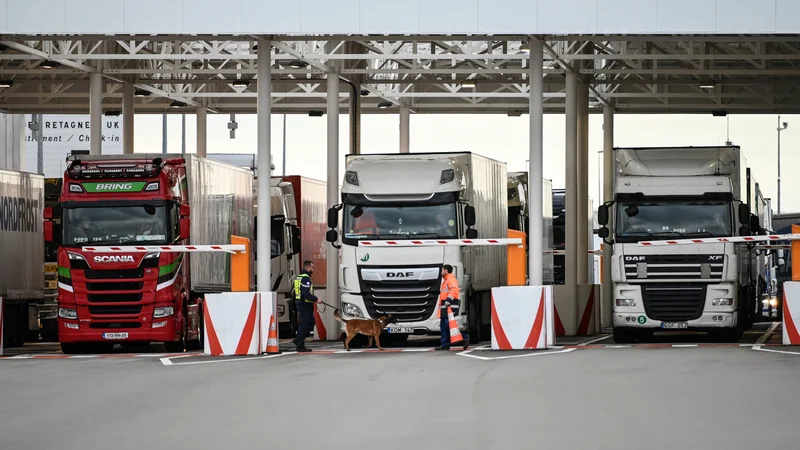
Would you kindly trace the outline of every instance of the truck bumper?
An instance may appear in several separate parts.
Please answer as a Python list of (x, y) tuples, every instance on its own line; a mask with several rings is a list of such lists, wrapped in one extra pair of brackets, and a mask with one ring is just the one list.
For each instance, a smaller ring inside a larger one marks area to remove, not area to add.
[[(440, 320), (434, 313), (431, 318), (422, 321), (393, 323), (386, 327), (386, 331), (391, 334), (428, 335), (440, 335)], [(368, 318), (373, 319), (373, 317), (367, 317), (367, 310), (362, 297), (358, 295), (343, 293), (341, 294), (343, 315), (347, 313), (347, 303), (358, 308), (364, 318)], [(456, 315), (456, 321), (461, 331), (466, 331), (466, 316), (462, 314)], [(340, 323), (342, 332), (345, 332), (345, 324)]]
[[(642, 294), (642, 285), (637, 285), (618, 283), (614, 285), (614, 295), (613, 316), (614, 327), (622, 328), (653, 329), (661, 329), (665, 331), (693, 330), (698, 331), (736, 327), (738, 320), (736, 309), (738, 291), (733, 283), (723, 283), (707, 286), (705, 297), (702, 306), (702, 314), (695, 319), (684, 321), (677, 320), (673, 321), (659, 320), (649, 316), (646, 310)], [(734, 303), (730, 306), (716, 306), (712, 303), (718, 298), (731, 298)], [(631, 301), (635, 302), (634, 306), (618, 306), (618, 300)], [(687, 328), (674, 328), (674, 323), (686, 323)], [(680, 289), (680, 285), (676, 283), (675, 289)], [(678, 298), (675, 302), (680, 302), (684, 300)], [(660, 307), (664, 308), (664, 303), (661, 303)]]
[[(89, 342), (124, 343), (170, 342), (178, 340), (179, 321), (177, 317), (169, 317), (152, 321), (143, 322), (140, 317), (137, 322), (143, 325), (139, 328), (91, 328), (92, 322), (80, 322), (58, 318), (58, 328), (59, 342), (64, 343)], [(132, 322), (137, 319), (125, 319), (125, 321)]]

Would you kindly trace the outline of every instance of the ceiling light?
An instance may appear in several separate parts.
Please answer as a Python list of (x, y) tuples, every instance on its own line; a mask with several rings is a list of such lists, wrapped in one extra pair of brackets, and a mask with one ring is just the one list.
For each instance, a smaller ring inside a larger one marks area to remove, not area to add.
[(49, 60), (45, 60), (39, 65), (42, 67), (47, 69), (51, 69), (59, 67), (61, 64), (55, 61)]
[(12, 86), (13, 85), (13, 81), (11, 80), (0, 80), (0, 88), (7, 88)]
[(381, 109), (384, 109), (389, 108), (393, 106), (393, 103), (389, 101), (383, 101), (379, 103), (378, 103), (377, 107)]
[(476, 87), (476, 83), (472, 80), (466, 80), (462, 83), (462, 87), (467, 88), (472, 88)]
[(308, 67), (309, 63), (305, 61), (301, 60), (291, 60), (286, 63), (287, 66), (298, 69)]
[(134, 94), (137, 97), (146, 97), (151, 95), (151, 92), (147, 90), (139, 88), (136, 88)]
[(112, 117), (117, 117), (121, 115), (121, 111), (117, 110), (112, 110), (104, 113), (105, 116)]
[(715, 87), (715, 83), (711, 82), (707, 82), (709, 83), (704, 83), (700, 85), (700, 88), (703, 89), (712, 89)]
[(525, 41), (526, 42), (522, 42), (520, 47), (520, 51), (527, 53), (528, 53), (530, 52), (530, 48), (529, 43)]
[(370, 95), (370, 91), (367, 89), (361, 89), (360, 93), (362, 97), (363, 96), (367, 96)]
[(323, 111), (316, 110), (312, 110), (307, 114), (311, 117), (322, 117), (323, 115)]
[(170, 104), (171, 109), (172, 108), (177, 108), (186, 107), (187, 105), (186, 103), (176, 100)]
[(247, 80), (243, 79), (236, 79), (231, 82), (232, 87), (238, 87), (240, 88), (245, 87), (245, 88), (249, 86), (250, 84), (251, 83)]

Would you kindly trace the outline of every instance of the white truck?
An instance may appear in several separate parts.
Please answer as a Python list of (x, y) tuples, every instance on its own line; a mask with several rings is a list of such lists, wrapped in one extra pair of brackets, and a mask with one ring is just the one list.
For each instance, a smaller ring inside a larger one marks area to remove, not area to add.
[[(623, 343), (649, 339), (655, 330), (692, 330), (708, 332), (728, 341), (737, 341), (753, 321), (758, 302), (759, 253), (751, 244), (715, 243), (709, 244), (640, 247), (640, 241), (749, 235), (763, 232), (757, 216), (750, 212), (755, 200), (755, 184), (740, 148), (736, 147), (615, 148), (614, 199), (598, 208), (598, 220), (601, 226), (598, 233), (613, 248), (612, 267), (613, 297), (613, 329), (615, 342)], [(608, 222), (613, 221), (614, 237), (609, 241)]]
[(507, 236), (507, 171), (505, 163), (467, 152), (453, 153), (432, 153), (347, 155), (341, 203), (329, 211), (327, 240), (337, 246), (340, 211), (342, 216), (340, 282), (341, 306), (345, 315), (374, 318), (389, 312), (400, 320), (387, 331), (401, 341), (412, 335), (440, 335), (436, 308), (441, 282), (441, 265), (452, 264), (461, 290), (459, 315), (455, 318), (461, 330), (467, 329), (473, 342), (489, 337), (491, 288), (504, 285), (506, 281), (507, 248), (502, 246), (471, 247), (359, 247), (359, 241), (415, 239), (501, 238)]

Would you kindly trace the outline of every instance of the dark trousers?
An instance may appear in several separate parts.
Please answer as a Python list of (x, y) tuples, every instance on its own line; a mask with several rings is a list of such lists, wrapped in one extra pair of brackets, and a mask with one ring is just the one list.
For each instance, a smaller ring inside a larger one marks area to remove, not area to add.
[[(441, 347), (446, 348), (450, 348), (450, 341), (449, 320), (448, 319), (446, 310), (442, 310), (440, 316)], [(464, 340), (469, 341), (469, 335), (465, 332), (461, 332), (462, 336)]]
[(304, 346), (304, 341), (311, 333), (315, 326), (314, 309), (314, 304), (301, 301), (296, 301), (295, 303), (297, 310), (298, 329), (297, 336), (293, 342), (300, 347)]

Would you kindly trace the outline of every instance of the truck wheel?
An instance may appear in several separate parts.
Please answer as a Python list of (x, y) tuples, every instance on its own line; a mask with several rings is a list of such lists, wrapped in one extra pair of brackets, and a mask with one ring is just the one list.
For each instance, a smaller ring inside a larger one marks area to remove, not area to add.
[(186, 339), (187, 333), (188, 321), (184, 315), (181, 321), (181, 326), (178, 340), (171, 342), (164, 342), (165, 349), (170, 353), (182, 353), (187, 348), (187, 344)]
[(478, 305), (478, 301), (471, 292), (467, 299), (468, 303), (467, 312), (467, 332), (470, 336), (469, 343), (474, 345), (479, 343), (481, 340), (480, 319)]
[(84, 354), (91, 353), (92, 349), (91, 345), (84, 343), (61, 343), (61, 347), (62, 353), (67, 354)]
[[(204, 328), (203, 307), (202, 302), (198, 308), (198, 314), (199, 318), (198, 322), (198, 338), (195, 340), (190, 340), (186, 342), (186, 350), (191, 351), (195, 351), (202, 350), (204, 345), (204, 334), (203, 336)], [(186, 320), (188, 327), (188, 317)]]
[(613, 339), (615, 343), (620, 344), (632, 344), (636, 342), (636, 334), (633, 330), (615, 327), (613, 330)]

